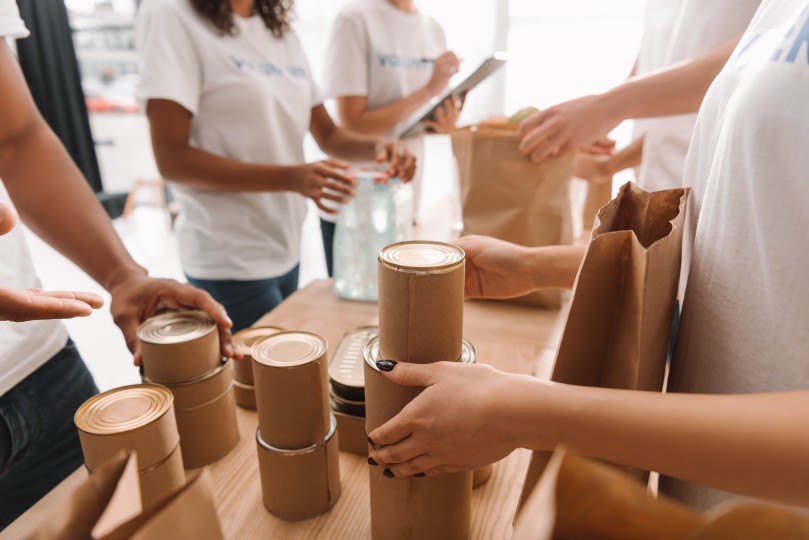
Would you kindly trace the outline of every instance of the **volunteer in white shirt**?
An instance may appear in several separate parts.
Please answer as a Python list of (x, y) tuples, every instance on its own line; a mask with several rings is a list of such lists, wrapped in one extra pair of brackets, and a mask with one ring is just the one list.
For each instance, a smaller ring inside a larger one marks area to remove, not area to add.
[[(697, 212), (695, 249), (667, 394), (578, 387), (544, 382), (534, 378), (504, 374), (484, 366), (394, 364), (381, 362), (393, 380), (428, 388), (395, 419), (369, 435), (381, 448), (369, 456), (398, 476), (468, 469), (498, 460), (517, 447), (547, 450), (561, 442), (581, 453), (630, 466), (661, 471), (660, 490), (699, 508), (709, 508), (735, 494), (809, 507), (809, 431), (805, 422), (809, 403), (809, 302), (807, 235), (809, 231), (809, 153), (805, 152), (809, 131), (809, 0), (764, 0), (734, 53), (730, 43), (693, 62), (567, 105), (532, 125), (536, 136), (523, 147), (537, 159), (557, 147), (572, 149), (599, 139), (623, 118), (688, 112), (702, 102), (685, 169)], [(570, 284), (575, 276), (575, 247), (527, 248), (472, 238), (461, 243), (467, 252), (467, 292), (474, 296), (516, 295), (533, 286)], [(589, 122), (574, 121), (571, 111), (584, 112)], [(556, 122), (548, 132), (546, 121)]]
[[(395, 136), (403, 124), (424, 105), (445, 90), (450, 79), (458, 70), (459, 61), (455, 54), (447, 50), (445, 33), (436, 20), (420, 11), (413, 0), (356, 0), (345, 7), (337, 17), (331, 31), (325, 66), (324, 86), (326, 97), (335, 99), (340, 125), (360, 134)], [(444, 133), (454, 129), (460, 110), (460, 102), (449, 98), (436, 113), (436, 120), (425, 125), (433, 131)], [(321, 226), (329, 275), (332, 275), (332, 247), (335, 225), (333, 216), (321, 213)], [(417, 156), (423, 155), (421, 139), (405, 142)]]
[(0, 179), (0, 308), (0, 530), (83, 464), (83, 458), (72, 416), (80, 405), (99, 390), (62, 323), (50, 319), (87, 316), (104, 302), (96, 294), (42, 291), (20, 226), (14, 227), (17, 213), (33, 231), (79, 266), (111, 293), (111, 311), (130, 348), (135, 352), (137, 325), (160, 308), (181, 307), (207, 310), (219, 322), (224, 354), (233, 355), (227, 328), (231, 325), (222, 307), (206, 293), (171, 280), (152, 279), (130, 258), (93, 193), (61, 144), (38, 113), (20, 69), (5, 39), (26, 37), (28, 33), (13, 0), (0, 0)]
[(180, 258), (189, 282), (207, 290), (227, 308), (237, 330), (249, 326), (297, 289), (302, 224), (306, 213), (306, 196), (327, 212), (322, 200), (343, 201), (352, 194), (353, 181), (345, 175), (346, 163), (330, 160), (305, 164), (302, 139), (309, 130), (325, 153), (342, 159), (388, 161), (392, 173), (410, 179), (414, 172), (414, 159), (399, 143), (358, 136), (336, 127), (323, 106), (307, 60), (296, 35), (289, 25), (289, 3), (278, 0), (145, 0), (136, 19), (136, 40), (141, 78), (137, 96), (146, 104), (156, 160), (162, 175), (172, 181), (182, 210), (177, 225)]

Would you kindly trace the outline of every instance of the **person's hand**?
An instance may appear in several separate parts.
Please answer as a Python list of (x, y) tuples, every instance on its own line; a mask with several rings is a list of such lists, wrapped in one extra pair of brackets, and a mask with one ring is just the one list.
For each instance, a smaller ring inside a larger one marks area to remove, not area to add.
[(141, 365), (141, 354), (137, 331), (140, 324), (154, 315), (171, 310), (200, 310), (210, 315), (218, 325), (221, 351), (224, 356), (241, 359), (242, 355), (233, 348), (230, 331), (232, 323), (223, 306), (217, 302), (206, 292), (187, 284), (182, 284), (174, 280), (150, 278), (144, 273), (132, 273), (115, 283), (109, 290), (112, 297), (111, 310), (114, 321), (123, 333), (127, 346), (134, 355), (135, 365)]
[(422, 123), (427, 130), (434, 133), (443, 134), (447, 134), (453, 132), (456, 128), (459, 116), (463, 106), (463, 99), (459, 99), (454, 96), (450, 96), (444, 101), (442, 105), (436, 108), (435, 113), (435, 120), (431, 121), (426, 121)]
[(608, 167), (609, 156), (597, 155), (583, 152), (579, 152), (576, 156), (575, 161), (574, 176), (582, 179), (593, 185), (600, 185), (608, 183), (612, 181), (612, 174)]
[(96, 294), (85, 292), (53, 291), (46, 291), (36, 288), (22, 290), (0, 285), (0, 321), (20, 322), (36, 320), (65, 319), (89, 316), (93, 310), (103, 306), (103, 299)]
[(389, 469), (397, 478), (422, 473), (431, 475), (472, 469), (501, 460), (516, 448), (508, 414), (502, 414), (502, 406), (508, 406), (512, 384), (516, 376), (497, 371), (489, 366), (441, 362), (431, 364), (397, 363), (390, 361), (383, 361), (377, 364), (388, 379), (398, 384), (427, 388), (395, 417), (369, 434), (375, 448), (369, 455), (369, 460)]
[(528, 248), (490, 237), (473, 235), (455, 239), (454, 244), (463, 249), (466, 254), (465, 281), (465, 298), (511, 298), (521, 296), (534, 290), (529, 262)]
[(595, 141), (589, 145), (586, 145), (580, 148), (580, 152), (596, 155), (611, 155), (615, 153), (616, 141), (607, 137)]
[(416, 158), (401, 142), (390, 140), (383, 140), (376, 144), (376, 154), (375, 158), (378, 163), (388, 163), (389, 167), (387, 173), (392, 177), (396, 177), (406, 182), (410, 181), (414, 177), (416, 168)]
[(591, 147), (606, 136), (608, 132), (618, 124), (619, 120), (614, 118), (610, 107), (606, 106), (603, 95), (592, 95), (568, 101), (536, 113), (522, 122), (519, 128), (520, 150), (534, 162), (540, 162), (550, 155), (562, 155), (586, 146)]
[(431, 76), (425, 87), (432, 96), (436, 96), (446, 89), (452, 76), (458, 72), (460, 64), (460, 60), (453, 52), (449, 51), (444, 53), (435, 59), (433, 67), (433, 71)]
[(11, 231), (15, 225), (17, 220), (17, 215), (12, 207), (0, 203), (0, 236), (1, 236)]
[(319, 209), (328, 214), (337, 214), (338, 211), (323, 204), (323, 198), (342, 204), (346, 203), (354, 194), (353, 188), (356, 184), (356, 180), (347, 175), (345, 171), (349, 168), (350, 164), (337, 160), (329, 159), (295, 167), (292, 189), (313, 200)]

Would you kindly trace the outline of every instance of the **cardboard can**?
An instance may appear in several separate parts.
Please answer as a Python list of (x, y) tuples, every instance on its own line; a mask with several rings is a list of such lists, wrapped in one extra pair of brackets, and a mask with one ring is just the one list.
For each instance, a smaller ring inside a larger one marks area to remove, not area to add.
[(292, 332), (288, 331), (262, 338), (253, 344), (252, 352), (258, 421), (263, 440), (272, 447), (292, 450), (325, 444), (326, 437), (330, 430), (331, 418), (328, 387), (327, 343), (321, 336), (306, 332)]
[(367, 435), (365, 429), (365, 417), (352, 415), (344, 413), (334, 410), (333, 414), (337, 421), (339, 436), (339, 451), (346, 452), (365, 457), (368, 457), (368, 448)]
[(474, 470), (473, 471), (473, 488), (476, 489), (480, 487), (486, 483), (491, 477), (493, 473), (493, 465), (489, 464)]
[(257, 447), (262, 490), (263, 504), (268, 511), (279, 518), (287, 520), (302, 520), (314, 517), (329, 511), (339, 499), (341, 492), (339, 469), (339, 446), (336, 421), (333, 417), (330, 422), (330, 428), (325, 439), (325, 444), (292, 450), (279, 449), (263, 440), (260, 428), (256, 432)]
[(458, 247), (448, 244), (424, 241), (410, 241), (390, 245), (380, 250), (378, 259), (379, 273), (379, 322), (380, 342), (382, 357), (389, 360), (419, 363), (430, 363), (438, 361), (457, 361), (461, 354), (463, 321), (464, 277), (465, 252)]
[(233, 387), (236, 405), (245, 409), (256, 410), (255, 387), (252, 385), (244, 384), (234, 380), (233, 383)]
[(165, 387), (147, 384), (120, 387), (94, 396), (81, 405), (75, 414), (74, 421), (78, 431), (86, 468), (91, 473), (121, 450), (136, 451), (141, 480), (149, 485), (142, 490), (142, 503), (146, 507), (179, 489), (185, 484), (182, 455), (178, 449), (180, 441), (173, 405), (174, 401), (172, 393)]
[(218, 330), (215, 321), (206, 313), (199, 311), (176, 311), (158, 315), (147, 320), (138, 329), (137, 334), (141, 347), (143, 362), (143, 375), (150, 380), (160, 384), (181, 382), (201, 376), (213, 370), (220, 364), (221, 356)]
[[(241, 383), (243, 388), (249, 386), (253, 387), (254, 383), (251, 352), (253, 344), (260, 339), (284, 331), (280, 328), (268, 326), (264, 327), (252, 327), (246, 328), (234, 334), (232, 338), (234, 348), (244, 356), (242, 360), (233, 362), (234, 381)], [(237, 395), (237, 403), (240, 402)]]

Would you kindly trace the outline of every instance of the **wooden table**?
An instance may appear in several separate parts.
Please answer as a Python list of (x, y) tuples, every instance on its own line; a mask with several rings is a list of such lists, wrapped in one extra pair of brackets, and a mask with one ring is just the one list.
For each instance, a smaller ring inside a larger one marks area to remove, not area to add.
[[(257, 426), (256, 412), (237, 409), (242, 441), (229, 455), (209, 467), (220, 520), (226, 539), (370, 539), (369, 494), (366, 459), (355, 455), (340, 453), (342, 496), (330, 513), (302, 522), (287, 522), (271, 516), (262, 505), (254, 434)], [(560, 334), (560, 312), (505, 303), (472, 301), (465, 304), (464, 334), (477, 348), (479, 362), (487, 363), (506, 371), (547, 375)], [(258, 323), (290, 329), (311, 331), (323, 336), (333, 350), (345, 332), (355, 327), (377, 323), (377, 304), (341, 301), (333, 294), (331, 280), (315, 282), (296, 293)], [(518, 450), (496, 465), (490, 482), (475, 491), (473, 499), (472, 539), (502, 539), (511, 537), (511, 523), (529, 456), (526, 450)], [(32, 529), (51, 512), (57, 511), (58, 500), (86, 477), (83, 467), (70, 476), (2, 533), (1, 539), (25, 539)]]

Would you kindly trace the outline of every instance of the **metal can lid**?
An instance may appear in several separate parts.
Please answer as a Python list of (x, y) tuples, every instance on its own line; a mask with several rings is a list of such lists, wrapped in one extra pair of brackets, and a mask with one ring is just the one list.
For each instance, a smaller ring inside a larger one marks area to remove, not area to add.
[(267, 366), (284, 368), (302, 365), (312, 361), (323, 355), (327, 349), (326, 341), (321, 337), (313, 333), (297, 331), (286, 331), (262, 338), (255, 342), (251, 350), (251, 355), (254, 361)]
[[(321, 445), (315, 444), (305, 447), (297, 449), (284, 449), (275, 447), (266, 442), (261, 436), (260, 428), (257, 428), (256, 433), (256, 440), (258, 445), (265, 450), (274, 453), (281, 454), (285, 456), (292, 456), (310, 453), (318, 449)], [(330, 427), (325, 439), (327, 445), (337, 432), (337, 420), (333, 413), (330, 417)]]
[(431, 273), (451, 270), (462, 264), (465, 258), (465, 252), (460, 248), (450, 244), (428, 241), (408, 241), (394, 244), (382, 248), (379, 253), (379, 261), (384, 265), (395, 270), (402, 271)]
[(138, 329), (137, 336), (143, 342), (160, 345), (182, 343), (192, 341), (208, 334), (216, 330), (216, 324), (212, 317), (201, 311), (174, 311), (152, 317), (144, 322)]
[[(376, 361), (383, 360), (380, 353), (379, 340), (379, 335), (373, 337), (367, 342), (363, 352), (363, 357), (367, 365), (376, 371), (379, 371), (376, 365)], [(466, 338), (462, 338), (462, 349), (460, 358), (457, 361), (464, 364), (474, 364), (477, 360), (477, 353), (473, 343)]]
[(160, 418), (173, 407), (173, 395), (170, 390), (162, 386), (150, 384), (141, 384), (116, 388), (92, 397), (85, 402), (77, 411), (74, 417), (75, 424), (80, 431), (96, 435), (112, 435), (134, 430), (149, 424)]
[(252, 347), (256, 341), (264, 337), (276, 334), (283, 331), (281, 328), (268, 326), (266, 327), (251, 327), (241, 330), (232, 336), (233, 345), (236, 350), (244, 355), (250, 355)]
[(369, 338), (378, 334), (378, 326), (365, 326), (356, 328), (348, 332), (342, 339), (335, 353), (330, 360), (329, 371), (330, 379), (340, 387), (349, 387), (345, 390), (364, 388), (363, 349)]

